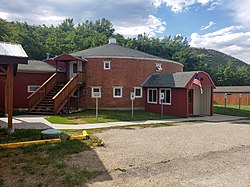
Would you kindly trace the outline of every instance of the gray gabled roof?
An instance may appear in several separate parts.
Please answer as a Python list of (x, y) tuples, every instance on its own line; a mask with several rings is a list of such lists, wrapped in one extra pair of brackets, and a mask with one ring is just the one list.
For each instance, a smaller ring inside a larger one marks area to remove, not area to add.
[(56, 69), (54, 67), (47, 63), (42, 61), (34, 60), (28, 60), (28, 64), (27, 65), (23, 64), (19, 64), (18, 66), (18, 70), (16, 71), (21, 72), (56, 72)]
[(150, 75), (146, 81), (142, 84), (142, 87), (163, 88), (184, 88), (188, 83), (197, 71), (192, 71), (188, 72), (184, 72), (168, 73), (158, 73)]
[(136, 50), (129, 48), (124, 47), (117, 44), (111, 43), (112, 44), (108, 44), (97, 47), (84, 50), (73, 53), (70, 55), (76, 56), (80, 56), (84, 58), (132, 58), (139, 59), (154, 60), (165, 61), (182, 65), (183, 64), (174, 61), (165, 59), (149, 54)]

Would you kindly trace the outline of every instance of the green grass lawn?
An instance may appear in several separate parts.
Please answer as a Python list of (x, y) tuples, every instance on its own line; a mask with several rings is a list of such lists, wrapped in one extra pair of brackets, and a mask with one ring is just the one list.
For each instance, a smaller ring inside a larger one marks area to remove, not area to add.
[(224, 109), (224, 105), (214, 105), (214, 113), (222, 114), (226, 115), (239, 116), (246, 117), (250, 118), (250, 106), (242, 105), (240, 110), (238, 105), (227, 105), (225, 111)]
[(9, 135), (6, 134), (6, 129), (0, 129), (0, 143), (12, 143), (16, 142), (25, 141), (39, 140), (40, 138), (41, 130), (36, 129), (32, 130), (26, 129), (16, 129), (14, 133)]
[(99, 110), (98, 120), (96, 120), (96, 117), (95, 110), (85, 110), (85, 111), (77, 113), (72, 114), (68, 114), (57, 116), (53, 116), (46, 118), (45, 119), (52, 123), (59, 124), (74, 124), (95, 123), (115, 122), (122, 121), (135, 121), (150, 120), (165, 119), (169, 119), (178, 118), (180, 117), (174, 116), (165, 115), (164, 114), (163, 119), (160, 114), (147, 112), (142, 110), (135, 110), (134, 113), (134, 118), (132, 118), (131, 114), (131, 110)]

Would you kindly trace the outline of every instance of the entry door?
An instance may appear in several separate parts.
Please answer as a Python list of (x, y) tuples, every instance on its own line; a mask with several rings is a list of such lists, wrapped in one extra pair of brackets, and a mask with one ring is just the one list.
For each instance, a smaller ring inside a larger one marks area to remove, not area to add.
[(70, 70), (69, 77), (70, 79), (74, 77), (77, 73), (77, 62), (70, 62)]
[(188, 114), (193, 114), (193, 89), (190, 89), (188, 92)]

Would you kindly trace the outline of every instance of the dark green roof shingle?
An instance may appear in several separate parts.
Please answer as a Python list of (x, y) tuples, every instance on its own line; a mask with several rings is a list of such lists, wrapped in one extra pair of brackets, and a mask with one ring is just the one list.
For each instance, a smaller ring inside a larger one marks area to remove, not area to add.
[(111, 43), (112, 44), (108, 44), (97, 47), (84, 50), (73, 53), (70, 55), (76, 56), (80, 56), (84, 58), (129, 58), (142, 59), (146, 59), (157, 60), (166, 61), (179, 64), (181, 65), (183, 65), (179, 63), (174, 61), (162, 58), (149, 54), (133, 49), (121, 46), (117, 44)]
[(164, 88), (162, 87), (169, 88), (173, 88), (177, 87), (180, 88), (184, 88), (197, 71), (191, 71), (189, 72), (185, 72), (167, 73), (158, 73), (150, 75), (146, 81), (141, 85), (144, 87), (152, 87)]
[(56, 69), (52, 66), (45, 62), (37, 60), (28, 60), (28, 64), (27, 65), (23, 64), (19, 64), (18, 66), (18, 70), (16, 71), (21, 72), (19, 71), (26, 72), (56, 72)]

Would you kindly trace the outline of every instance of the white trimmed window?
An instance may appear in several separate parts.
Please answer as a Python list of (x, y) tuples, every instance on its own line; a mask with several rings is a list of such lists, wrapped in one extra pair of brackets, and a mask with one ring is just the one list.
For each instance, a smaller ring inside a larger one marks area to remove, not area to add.
[(104, 61), (103, 65), (104, 63), (104, 70), (109, 70), (110, 68), (111, 62), (109, 61)]
[(97, 98), (95, 97), (101, 98), (101, 87), (99, 86), (95, 86), (91, 88), (92, 90), (92, 95), (91, 93), (92, 98)]
[(113, 97), (116, 98), (122, 98), (122, 87), (113, 87)]
[(149, 88), (147, 91), (147, 101), (148, 103), (157, 104), (157, 89)]
[(36, 91), (40, 86), (38, 85), (28, 85), (28, 92), (31, 93)]
[[(163, 94), (164, 95), (164, 99), (160, 99), (159, 104), (160, 102), (160, 104), (171, 105), (171, 89), (169, 88), (165, 88), (167, 89), (160, 89), (160, 93), (158, 94)], [(160, 96), (158, 97), (160, 98)]]
[(135, 98), (142, 98), (142, 87), (134, 87)]

